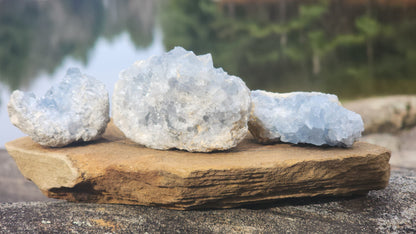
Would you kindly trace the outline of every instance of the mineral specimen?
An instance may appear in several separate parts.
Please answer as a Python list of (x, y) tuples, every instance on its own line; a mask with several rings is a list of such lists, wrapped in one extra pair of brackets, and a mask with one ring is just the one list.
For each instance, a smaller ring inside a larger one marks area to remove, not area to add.
[(96, 79), (80, 73), (79, 69), (75, 68), (71, 68), (57, 88), (51, 87), (42, 98), (37, 99), (33, 93), (27, 93), (17, 90), (12, 93), (8, 106), (9, 115), (11, 122), (21, 130), (27, 134), (35, 141), (44, 146), (61, 147), (76, 141), (88, 141), (96, 139), (103, 133), (109, 120), (109, 100), (108, 93), (104, 84)]
[(237, 77), (229, 75), (220, 68), (214, 68), (210, 54), (197, 56), (192, 52), (187, 51), (180, 47), (175, 47), (173, 50), (161, 56), (157, 56), (137, 62), (129, 68), (121, 72), (115, 88), (112, 100), (112, 114), (115, 125), (129, 138), (135, 142), (156, 149), (169, 149), (173, 148), (196, 152), (208, 152), (216, 150), (225, 150), (235, 146), (245, 137), (248, 132), (247, 122), (249, 117), (250, 101), (250, 92), (243, 81)]
[(363, 122), (360, 115), (346, 109), (340, 105), (337, 96), (329, 94), (314, 92), (273, 93), (259, 90), (251, 91), (252, 107), (249, 123), (249, 129), (253, 136), (259, 141), (263, 143), (268, 143), (280, 141), (294, 143), (307, 143), (317, 145), (343, 146), (350, 147), (355, 141), (361, 137), (361, 133), (364, 129)]

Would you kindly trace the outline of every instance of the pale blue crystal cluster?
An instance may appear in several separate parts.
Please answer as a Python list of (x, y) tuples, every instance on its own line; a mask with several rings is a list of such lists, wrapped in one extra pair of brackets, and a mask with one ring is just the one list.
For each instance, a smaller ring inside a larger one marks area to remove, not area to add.
[(360, 115), (346, 109), (340, 105), (337, 96), (328, 94), (313, 92), (273, 93), (259, 90), (251, 91), (252, 105), (252, 109), (249, 123), (250, 131), (260, 142), (269, 143), (278, 141), (287, 142), (296, 144), (301, 143), (306, 143), (316, 145), (343, 146), (350, 147), (355, 141), (361, 137), (361, 133), (364, 129), (363, 121)]
[(112, 100), (112, 114), (115, 125), (130, 139), (145, 146), (157, 149), (169, 149), (173, 148), (196, 152), (207, 152), (215, 150), (225, 150), (235, 146), (245, 137), (248, 132), (247, 122), (249, 117), (250, 99), (250, 92), (243, 81), (237, 77), (229, 75), (220, 68), (214, 68), (212, 59), (210, 54), (198, 56), (180, 47), (176, 47), (168, 53), (137, 62), (129, 68), (121, 72), (119, 79), (116, 84)]
[(51, 87), (43, 97), (38, 98), (32, 93), (27, 93), (17, 90), (12, 93), (8, 106), (8, 111), (11, 122), (21, 130), (27, 134), (35, 141), (44, 146), (59, 147), (64, 146), (76, 141), (88, 141), (96, 139), (103, 133), (109, 120), (109, 98), (108, 93), (104, 84), (96, 79), (83, 74), (75, 68), (68, 69), (66, 76), (57, 87)]

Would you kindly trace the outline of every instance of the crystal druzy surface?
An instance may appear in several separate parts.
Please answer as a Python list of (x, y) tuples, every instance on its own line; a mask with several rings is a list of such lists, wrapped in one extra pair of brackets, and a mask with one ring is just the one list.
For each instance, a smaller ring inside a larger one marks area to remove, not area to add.
[(82, 74), (77, 68), (70, 68), (65, 77), (57, 87), (51, 87), (43, 97), (38, 98), (32, 93), (27, 93), (17, 90), (12, 93), (8, 106), (8, 111), (11, 122), (22, 131), (29, 135), (33, 140), (44, 146), (61, 147), (76, 141), (89, 141), (98, 138), (104, 131), (109, 120), (109, 100), (108, 93), (104, 84), (93, 78)]
[(130, 139), (151, 148), (160, 149), (169, 149), (174, 148), (191, 151), (202, 152), (207, 152), (215, 150), (225, 150), (235, 146), (245, 137), (248, 131), (247, 123), (249, 115), (250, 101), (250, 92), (243, 81), (237, 77), (229, 75), (220, 68), (214, 68), (212, 59), (210, 54), (196, 56), (193, 52), (187, 51), (179, 46), (167, 53), (137, 62), (129, 68), (121, 72), (115, 88), (112, 100), (112, 116), (117, 127)]
[(313, 92), (273, 93), (259, 90), (251, 91), (252, 105), (252, 109), (249, 124), (250, 131), (260, 142), (269, 143), (278, 141), (294, 143), (307, 143), (315, 145), (345, 146), (350, 147), (355, 141), (361, 137), (361, 133), (364, 129), (363, 121), (360, 115), (346, 109), (340, 105), (337, 96), (323, 93)]

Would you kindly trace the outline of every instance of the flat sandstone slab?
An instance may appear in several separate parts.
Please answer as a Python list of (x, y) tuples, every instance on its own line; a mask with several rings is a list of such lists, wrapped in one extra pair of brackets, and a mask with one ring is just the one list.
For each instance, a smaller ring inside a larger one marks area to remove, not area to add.
[(351, 148), (326, 148), (310, 146), (299, 146), (288, 144), (263, 145), (255, 143), (253, 139), (246, 139), (234, 149), (226, 152), (206, 153), (192, 153), (181, 151), (163, 151), (146, 148), (133, 143), (125, 138), (121, 132), (110, 123), (102, 139), (89, 143), (81, 143), (62, 148), (45, 148), (34, 142), (28, 137), (20, 138), (6, 144), (7, 151), (15, 160), (23, 175), (34, 182), (47, 197), (83, 202), (135, 204), (140, 205), (151, 205), (174, 209), (188, 209), (208, 207), (225, 208), (240, 206), (246, 204), (265, 202), (282, 198), (327, 195), (337, 195), (364, 194), (371, 190), (382, 189), (387, 186), (390, 174), (390, 151), (385, 148), (366, 143), (358, 142)]

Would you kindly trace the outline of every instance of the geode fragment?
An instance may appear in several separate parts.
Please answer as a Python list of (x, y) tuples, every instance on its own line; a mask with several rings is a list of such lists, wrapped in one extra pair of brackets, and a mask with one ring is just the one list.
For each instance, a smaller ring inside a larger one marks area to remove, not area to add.
[(104, 84), (96, 79), (82, 74), (77, 68), (72, 68), (68, 70), (66, 75), (57, 88), (51, 87), (44, 96), (37, 99), (33, 93), (27, 93), (17, 90), (12, 93), (8, 106), (8, 111), (11, 122), (22, 131), (27, 134), (35, 141), (44, 146), (57, 147), (61, 147), (76, 141), (90, 141), (98, 138), (105, 130), (106, 126), (109, 121), (109, 100), (108, 93)]
[(355, 141), (361, 137), (361, 133), (364, 129), (363, 121), (360, 115), (346, 109), (340, 105), (337, 96), (323, 93), (313, 92), (273, 93), (259, 90), (251, 91), (252, 107), (249, 123), (249, 129), (252, 134), (259, 142), (266, 143), (278, 142), (278, 141), (294, 143), (306, 143), (321, 146), (319, 145), (339, 146), (350, 147)]
[(133, 66), (121, 72), (115, 88), (112, 100), (112, 114), (115, 125), (130, 139), (137, 143), (156, 149), (179, 149), (196, 152), (208, 152), (216, 150), (225, 150), (235, 146), (245, 137), (248, 131), (247, 123), (249, 115), (250, 101), (250, 92), (243, 81), (237, 77), (229, 75), (220, 68), (214, 68), (210, 54), (196, 56), (193, 52), (187, 51), (180, 47), (177, 47), (161, 56), (152, 57), (146, 60), (136, 62)]

